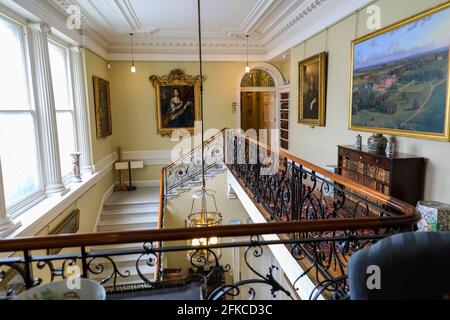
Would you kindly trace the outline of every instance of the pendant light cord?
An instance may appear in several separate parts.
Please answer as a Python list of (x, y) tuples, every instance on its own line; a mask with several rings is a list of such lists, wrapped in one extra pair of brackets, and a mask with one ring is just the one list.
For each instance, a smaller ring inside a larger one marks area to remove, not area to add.
[(249, 35), (246, 35), (246, 52), (247, 58), (246, 56), (247, 64), (247, 68), (249, 65)]
[(202, 40), (201, 17), (201, 0), (197, 0), (198, 18), (198, 25), (199, 47), (199, 52), (200, 74), (200, 100), (201, 122), (201, 154), (202, 176), (202, 188), (204, 192), (206, 190), (205, 169), (205, 161), (204, 156), (205, 152), (204, 147), (204, 120), (203, 97), (203, 69), (202, 46)]
[(130, 33), (131, 38), (131, 42), (132, 58), (132, 66), (134, 66), (134, 47), (133, 38), (134, 34), (132, 33)]

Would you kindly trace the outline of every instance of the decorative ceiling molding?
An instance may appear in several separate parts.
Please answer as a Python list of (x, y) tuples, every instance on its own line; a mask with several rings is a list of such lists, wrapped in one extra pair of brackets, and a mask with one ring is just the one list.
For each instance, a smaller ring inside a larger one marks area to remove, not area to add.
[[(274, 32), (278, 35), (265, 46), (268, 52), (265, 59), (268, 61), (284, 53), (288, 50), (319, 33), (331, 26), (360, 10), (372, 2), (374, 0), (314, 0), (320, 3), (312, 12), (302, 18), (298, 16), (299, 20), (291, 18), (286, 25), (290, 26), (281, 32)], [(302, 20), (302, 23), (297, 23)]]
[(318, 10), (321, 6), (331, 0), (308, 0), (302, 5), (294, 12), (279, 26), (269, 35), (263, 40), (263, 45), (268, 45), (275, 40), (281, 35), (310, 15), (314, 12)]
[(251, 34), (254, 38), (258, 38), (262, 35), (259, 32), (255, 31), (255, 28), (261, 20), (264, 14), (271, 9), (272, 9), (282, 1), (280, 0), (259, 0), (256, 4), (245, 19), (239, 28), (225, 28), (224, 31), (229, 37), (243, 38), (247, 35)]
[(114, 0), (114, 2), (118, 8), (129, 24), (131, 30), (135, 31), (140, 30), (142, 30), (143, 27), (141, 22), (136, 14), (136, 13), (132, 5), (129, 0)]
[[(144, 20), (143, 16), (134, 8), (134, 0), (110, 0), (106, 1), (90, 0), (42, 0), (38, 1), (20, 0), (0, 0), (0, 4), (7, 1), (20, 5), (37, 16), (78, 43), (88, 47), (107, 60), (124, 59), (131, 51), (128, 33), (132, 32), (136, 34), (135, 40), (136, 53), (146, 58), (155, 58), (173, 61), (177, 55), (180, 60), (193, 57), (198, 47), (197, 35), (194, 31), (172, 28), (164, 29), (157, 25)], [(237, 28), (225, 28), (221, 31), (213, 30), (204, 30), (204, 53), (210, 60), (231, 59), (245, 60), (246, 44), (244, 40), (246, 34), (250, 34), (250, 55), (262, 61), (267, 61), (284, 53), (296, 45), (357, 10), (368, 4), (372, 0), (257, 0), (242, 20)], [(71, 5), (79, 5), (82, 12), (82, 32), (67, 29), (65, 22), (67, 18), (66, 8)], [(239, 22), (236, 18), (233, 23)]]

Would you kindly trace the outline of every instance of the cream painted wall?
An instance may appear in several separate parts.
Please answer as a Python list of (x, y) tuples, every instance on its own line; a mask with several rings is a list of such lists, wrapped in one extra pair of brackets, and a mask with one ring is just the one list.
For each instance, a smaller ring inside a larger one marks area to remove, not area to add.
[[(125, 151), (170, 150), (177, 142), (172, 142), (170, 137), (162, 137), (156, 133), (156, 103), (155, 90), (149, 81), (151, 74), (160, 76), (168, 74), (172, 69), (181, 69), (186, 73), (192, 75), (199, 75), (199, 64), (195, 62), (136, 62), (137, 73), (133, 74), (130, 71), (130, 61), (121, 61), (112, 63), (112, 69), (108, 72), (111, 88), (111, 97), (113, 105), (113, 129), (115, 133), (114, 139), (115, 145), (120, 146)], [(205, 127), (210, 128), (221, 129), (225, 127), (234, 128), (236, 115), (232, 110), (232, 105), (236, 98), (236, 85), (241, 72), (245, 67), (245, 63), (239, 62), (204, 62), (204, 74), (206, 78), (204, 85)], [(143, 169), (133, 172), (133, 179), (138, 180), (159, 180), (160, 166), (148, 166)], [(287, 70), (285, 61), (272, 63), (282, 72)]]
[[(207, 188), (212, 189), (216, 191), (216, 198), (218, 209), (222, 212), (223, 220), (223, 225), (228, 225), (231, 220), (240, 220), (242, 224), (247, 224), (248, 214), (238, 199), (227, 199), (228, 186), (226, 174), (221, 174), (211, 180), (207, 180)], [(192, 203), (192, 192), (187, 192), (172, 200), (168, 200), (165, 217), (165, 228), (179, 228), (185, 226), (185, 220), (190, 212)], [(188, 275), (188, 270), (191, 266), (186, 257), (187, 252), (179, 253), (166, 253), (167, 265), (170, 268), (182, 267), (184, 276)], [(232, 265), (232, 249), (224, 249), (222, 253), (223, 257), (221, 261), (222, 266), (228, 264)], [(166, 246), (187, 245), (186, 241), (180, 241), (176, 242), (169, 242), (165, 243)], [(226, 275), (232, 278), (232, 271)], [(224, 242), (231, 239), (223, 239)]]
[[(97, 139), (96, 130), (96, 123), (94, 99), (93, 76), (96, 76), (109, 81), (110, 79), (110, 73), (107, 68), (107, 63), (104, 59), (87, 49), (83, 49), (83, 55), (85, 67), (86, 81), (86, 88), (88, 95), (88, 102), (89, 118), (91, 133), (91, 144), (94, 163), (98, 162), (115, 151), (115, 145), (114, 141), (117, 131), (117, 127), (113, 120), (113, 135), (104, 139)], [(113, 117), (115, 112), (114, 101), (111, 96), (112, 111)]]
[[(155, 91), (148, 79), (152, 75), (160, 76), (168, 74), (172, 70), (178, 68), (191, 75), (198, 75), (198, 62), (136, 62), (137, 74), (130, 73), (130, 62), (113, 62), (110, 76), (112, 99), (114, 104), (113, 117), (114, 129), (117, 133), (116, 142), (125, 151), (164, 150), (171, 149), (176, 143), (171, 141), (170, 137), (162, 137), (156, 133), (156, 102)], [(204, 86), (205, 90), (204, 100), (205, 112), (205, 127), (221, 129), (225, 127), (234, 127), (235, 115), (232, 111), (232, 103), (236, 100), (235, 88), (238, 76), (246, 64), (234, 62), (204, 62), (204, 72), (206, 79)]]
[(96, 184), (87, 192), (81, 197), (76, 201), (74, 205), (80, 210), (80, 228), (79, 233), (90, 233), (95, 231), (96, 223), (102, 202), (103, 197), (106, 192), (113, 186), (114, 182), (114, 175), (112, 171), (108, 173)]
[[(328, 42), (326, 46), (326, 36), (324, 32), (291, 49), (291, 110), (290, 114), (291, 140), (291, 152), (310, 162), (323, 166), (337, 163), (337, 145), (348, 144), (354, 144), (355, 138), (359, 132), (348, 130), (350, 80), (350, 42), (356, 38), (370, 33), (366, 26), (367, 13), (364, 9), (329, 29)], [(297, 105), (298, 85), (298, 62), (317, 53), (324, 51), (328, 46), (329, 58), (327, 108), (327, 125), (323, 128), (311, 128), (297, 123), (298, 115)], [(426, 200), (435, 200), (450, 203), (450, 143), (399, 137), (397, 141), (399, 151), (428, 158), (425, 196)], [(380, 0), (373, 3), (381, 7), (382, 27), (386, 26), (447, 1), (437, 0), (395, 0)], [(356, 16), (359, 20), (359, 31), (356, 37)], [(365, 142), (371, 134), (361, 133)]]

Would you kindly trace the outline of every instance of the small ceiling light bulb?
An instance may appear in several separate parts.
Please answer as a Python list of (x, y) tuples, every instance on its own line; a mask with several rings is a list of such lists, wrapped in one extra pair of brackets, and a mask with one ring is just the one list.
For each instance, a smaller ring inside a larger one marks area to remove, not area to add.
[(246, 40), (247, 56), (247, 64), (245, 70), (246, 73), (250, 73), (251, 70), (249, 66), (249, 35), (246, 35)]
[(132, 59), (132, 63), (131, 70), (130, 68), (131, 73), (136, 73), (136, 69), (134, 61), (134, 50), (133, 35), (135, 34), (131, 33), (130, 32), (131, 43)]

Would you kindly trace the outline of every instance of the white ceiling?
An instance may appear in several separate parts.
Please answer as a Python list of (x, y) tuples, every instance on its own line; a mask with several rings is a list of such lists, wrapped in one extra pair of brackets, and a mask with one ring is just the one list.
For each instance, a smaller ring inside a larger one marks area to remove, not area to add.
[[(110, 60), (128, 59), (131, 49), (130, 32), (134, 33), (134, 43), (137, 60), (195, 60), (198, 49), (197, 20), (197, 0), (10, 0), (0, 0), (0, 3), (14, 3), (31, 11), (36, 11), (43, 20), (71, 38), (81, 37), (83, 44)], [(295, 45), (365, 5), (372, 0), (202, 0), (202, 24), (205, 60), (246, 60), (246, 46), (245, 35), (250, 35), (250, 59), (256, 61), (266, 61), (282, 55)], [(82, 10), (82, 30), (77, 34), (70, 30), (61, 30), (68, 15), (66, 10), (69, 5), (78, 5)]]

